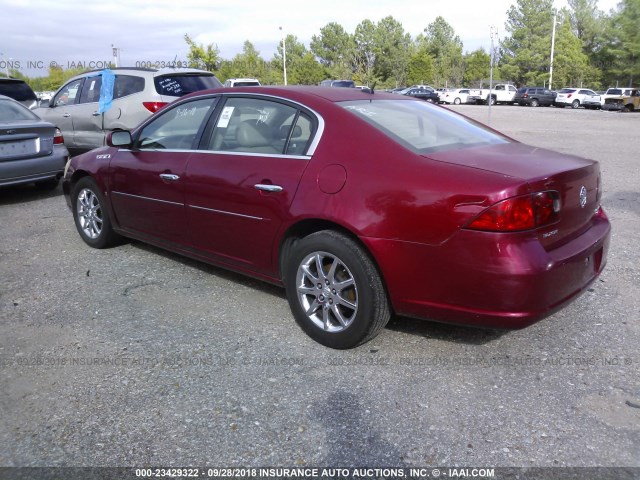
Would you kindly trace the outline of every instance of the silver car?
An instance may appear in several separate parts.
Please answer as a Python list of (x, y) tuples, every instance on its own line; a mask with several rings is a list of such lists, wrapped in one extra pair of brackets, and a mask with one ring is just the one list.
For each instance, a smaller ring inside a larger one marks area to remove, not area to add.
[(20, 184), (35, 182), (38, 186), (54, 188), (62, 177), (69, 154), (63, 143), (63, 138), (60, 130), (50, 123), (42, 120), (30, 110), (17, 101), (6, 96), (0, 95), (0, 186)]
[(221, 87), (219, 80), (210, 72), (193, 69), (165, 69), (117, 68), (112, 70), (115, 75), (115, 80), (111, 107), (103, 113), (99, 113), (99, 102), (102, 83), (101, 71), (86, 72), (71, 79), (58, 90), (50, 101), (49, 106), (34, 110), (40, 117), (58, 126), (62, 131), (68, 148), (84, 150), (96, 148), (104, 145), (106, 133), (118, 129), (132, 129), (159, 109), (181, 96), (195, 91)]

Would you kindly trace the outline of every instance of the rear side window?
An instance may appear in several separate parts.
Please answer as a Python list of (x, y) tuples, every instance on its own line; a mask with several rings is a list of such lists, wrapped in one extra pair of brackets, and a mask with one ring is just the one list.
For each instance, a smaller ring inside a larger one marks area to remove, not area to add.
[(33, 100), (34, 102), (37, 98), (32, 89), (24, 81), (18, 80), (9, 80), (5, 81), (0, 81), (0, 94), (4, 95), (19, 101), (28, 101)]
[(144, 78), (135, 76), (125, 75), (116, 75), (115, 83), (114, 88), (114, 99), (120, 98), (122, 97), (141, 92), (143, 91), (145, 86), (145, 82)]
[(517, 93), (519, 94), (523, 94), (526, 93), (528, 89), (525, 87), (523, 87), (519, 89)]
[(221, 87), (223, 86), (214, 75), (190, 74), (174, 74), (155, 77), (154, 82), (157, 93), (161, 95), (179, 97), (197, 91)]

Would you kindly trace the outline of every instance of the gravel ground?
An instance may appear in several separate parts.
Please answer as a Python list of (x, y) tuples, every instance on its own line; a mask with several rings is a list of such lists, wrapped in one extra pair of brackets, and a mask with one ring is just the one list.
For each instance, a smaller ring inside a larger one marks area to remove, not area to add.
[[(357, 466), (640, 466), (639, 297), (640, 167), (640, 115), (566, 109), (493, 106), (492, 126), (523, 142), (599, 160), (603, 171), (604, 205), (614, 227), (607, 269), (589, 291), (563, 311), (522, 331), (492, 332), (396, 317), (377, 339), (352, 351), (332, 351), (313, 342), (294, 324), (283, 290), (134, 242), (100, 252), (89, 248), (80, 240), (60, 191), (42, 192), (28, 186), (0, 191), (0, 466)], [(460, 106), (453, 108), (486, 123), (487, 106)]]

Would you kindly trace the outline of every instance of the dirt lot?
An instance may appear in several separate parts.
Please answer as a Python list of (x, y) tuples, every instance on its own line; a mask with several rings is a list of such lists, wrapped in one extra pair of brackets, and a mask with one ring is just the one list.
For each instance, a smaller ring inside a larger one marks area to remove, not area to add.
[[(101, 252), (88, 248), (79, 237), (59, 189), (46, 194), (28, 186), (0, 191), (0, 466), (339, 466), (640, 466), (640, 284), (638, 240), (640, 225), (640, 115), (580, 110), (493, 106), (492, 126), (523, 142), (600, 160), (603, 173), (605, 207), (613, 224), (612, 244), (606, 271), (587, 293), (563, 311), (523, 331), (492, 332), (397, 318), (372, 342), (349, 352), (332, 351), (313, 342), (295, 325), (282, 290), (134, 242)], [(460, 106), (451, 108), (487, 122), (487, 106)]]

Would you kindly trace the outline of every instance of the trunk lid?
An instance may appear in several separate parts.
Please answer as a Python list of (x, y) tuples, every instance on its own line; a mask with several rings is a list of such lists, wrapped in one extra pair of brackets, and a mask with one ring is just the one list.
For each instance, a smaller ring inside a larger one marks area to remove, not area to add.
[(0, 161), (9, 161), (50, 155), (53, 150), (53, 144), (55, 132), (55, 126), (41, 122), (37, 123), (24, 121), (17, 121), (10, 124), (0, 124)]
[(441, 152), (430, 154), (429, 158), (435, 160), (493, 172), (500, 175), (520, 179), (529, 185), (531, 193), (546, 191), (558, 191), (560, 202), (560, 209), (558, 221), (552, 224), (538, 229), (539, 239), (546, 248), (564, 243), (581, 234), (588, 226), (600, 204), (600, 171), (598, 162), (518, 143), (510, 143), (496, 146)]

